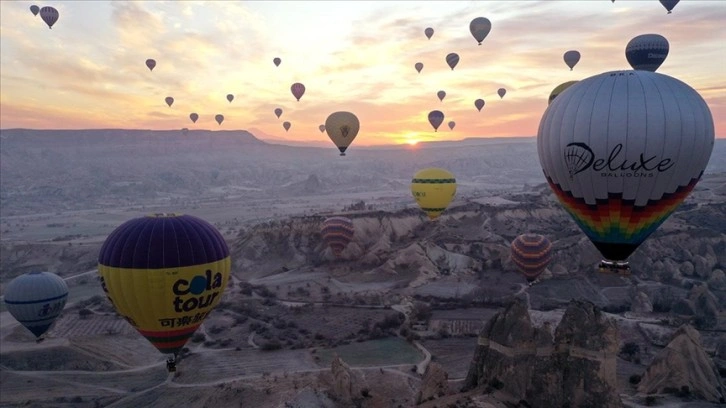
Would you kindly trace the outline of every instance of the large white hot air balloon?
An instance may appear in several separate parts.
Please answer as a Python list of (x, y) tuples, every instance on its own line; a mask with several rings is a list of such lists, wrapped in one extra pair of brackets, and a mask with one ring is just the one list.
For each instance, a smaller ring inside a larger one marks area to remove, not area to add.
[(540, 122), (537, 141), (540, 161), (548, 183), (568, 212), (605, 258), (600, 267), (627, 270), (627, 259), (645, 239), (658, 228), (688, 195), (700, 179), (711, 155), (714, 144), (714, 122), (706, 102), (694, 89), (677, 79), (656, 72), (627, 70), (602, 73), (577, 82), (552, 101)]
[(41, 337), (50, 327), (63, 310), (68, 296), (68, 288), (64, 280), (57, 275), (49, 272), (31, 272), (19, 276), (10, 281), (5, 290), (4, 301), (9, 312), (14, 318), (34, 334), (40, 342)]

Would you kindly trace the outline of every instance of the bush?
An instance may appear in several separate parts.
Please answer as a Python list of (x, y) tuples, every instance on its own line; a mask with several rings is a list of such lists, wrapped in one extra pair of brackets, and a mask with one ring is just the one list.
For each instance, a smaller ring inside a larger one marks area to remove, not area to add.
[(639, 384), (641, 380), (641, 376), (636, 374), (634, 374), (630, 376), (629, 379), (630, 384), (636, 385)]
[(275, 340), (271, 340), (271, 341), (266, 342), (261, 346), (261, 350), (266, 351), (271, 351), (278, 350), (282, 348), (282, 346), (279, 342)]
[(655, 405), (656, 399), (656, 397), (651, 395), (650, 395), (645, 398), (645, 405), (647, 406), (651, 406)]
[(205, 334), (203, 333), (196, 333), (192, 336), (191, 341), (194, 343), (198, 343), (203, 342), (206, 338)]

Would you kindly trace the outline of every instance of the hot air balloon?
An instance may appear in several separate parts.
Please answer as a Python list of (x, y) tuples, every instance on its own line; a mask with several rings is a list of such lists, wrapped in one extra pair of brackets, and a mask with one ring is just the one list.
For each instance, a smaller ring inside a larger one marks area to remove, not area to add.
[(286, 132), (291, 128), (291, 123), (288, 121), (284, 121), (282, 125)]
[(668, 14), (672, 14), (672, 9), (678, 4), (680, 0), (660, 0), (660, 3), (665, 7), (668, 12)]
[(430, 40), (431, 39), (434, 33), (434, 29), (430, 27), (429, 27), (425, 29), (424, 32), (427, 38)]
[(224, 116), (222, 114), (218, 114), (216, 115), (215, 116), (215, 120), (220, 126), (223, 121), (224, 121)]
[(506, 89), (502, 88), (499, 88), (497, 92), (501, 99), (505, 96), (506, 92)]
[(166, 103), (170, 108), (174, 102), (174, 98), (172, 97), (166, 97), (165, 100)]
[(551, 260), (552, 246), (551, 242), (545, 236), (538, 234), (522, 234), (515, 238), (511, 245), (511, 258), (514, 263), (524, 275), (529, 283), (536, 280), (539, 276), (546, 268)]
[(59, 12), (54, 8), (49, 6), (45, 6), (40, 9), (39, 13), (44, 22), (48, 25), (49, 29), (52, 29), (52, 26), (56, 23), (59, 18)]
[(156, 214), (129, 220), (111, 232), (103, 244), (99, 254), (98, 267), (102, 288), (118, 313), (124, 318), (162, 353), (177, 355), (188, 340), (220, 301), (228, 281), (231, 265), (228, 247), (223, 237), (212, 225), (201, 219), (190, 215), (166, 214)]
[(277, 57), (276, 56), (273, 60), (273, 63), (276, 65), (274, 66), (279, 66), (281, 62), (281, 59)]
[(183, 128), (181, 129), (184, 136), (186, 136), (188, 133), (189, 129), (185, 127), (186, 128)]
[(453, 130), (456, 124), (454, 121), (450, 121), (449, 120), (448, 125), (451, 131), (452, 130)]
[(153, 59), (147, 59), (145, 62), (145, 63), (147, 67), (152, 72), (156, 65), (156, 61)]
[(282, 115), (283, 111), (281, 108), (276, 108), (274, 111), (274, 112), (278, 119)]
[(443, 112), (437, 110), (433, 110), (428, 114), (428, 118), (429, 122), (435, 130), (436, 132), (438, 128), (444, 121), (444, 116)]
[(299, 101), (302, 96), (304, 95), (305, 91), (305, 86), (301, 83), (294, 83), (291, 87), (291, 91), (294, 97)]
[(417, 62), (415, 65), (415, 69), (416, 69), (418, 73), (420, 73), (424, 66), (424, 64), (420, 62)]
[(454, 175), (448, 171), (440, 168), (429, 168), (418, 171), (414, 176), (411, 185), (411, 191), (416, 201), (422, 210), (426, 213), (431, 221), (439, 217), (453, 199), (456, 192), (456, 181)]
[(195, 122), (197, 121), (199, 116), (198, 115), (197, 113), (191, 113), (189, 116), (193, 123), (197, 123)]
[(41, 337), (50, 327), (63, 310), (68, 296), (68, 288), (64, 280), (57, 275), (49, 272), (31, 272), (19, 276), (10, 281), (5, 290), (4, 299), (8, 312), (20, 323), (34, 334), (38, 342), (42, 341)]
[(489, 33), (491, 29), (491, 22), (487, 18), (483, 17), (477, 17), (470, 22), (470, 31), (473, 36), (478, 43), (479, 46)]
[(446, 57), (446, 62), (452, 70), (453, 71), (455, 67), (458, 63), (460, 59), (458, 54), (454, 53), (449, 53)]
[(442, 102), (446, 95), (446, 92), (442, 90), (441, 90), (437, 92), (437, 96)]
[(231, 103), (234, 99), (234, 95), (232, 94), (227, 94), (226, 99)]
[(37, 16), (39, 12), (40, 9), (39, 6), (35, 5), (31, 5), (30, 8), (30, 10), (34, 16)]
[(343, 111), (333, 113), (328, 116), (325, 122), (325, 130), (332, 141), (338, 147), (341, 156), (345, 156), (345, 151), (358, 134), (360, 127), (360, 122), (356, 115), (352, 113)]
[(625, 53), (627, 61), (631, 65), (633, 69), (640, 70), (644, 70), (654, 72), (659, 68), (666, 58), (669, 52), (669, 43), (665, 37), (657, 34), (644, 34), (635, 37), (627, 44)]
[(554, 99), (561, 93), (572, 85), (578, 82), (579, 81), (567, 81), (555, 87), (551, 92), (548, 99), (548, 105), (551, 104)]
[(485, 101), (482, 99), (478, 99), (476, 100), (475, 100), (474, 104), (478, 111), (482, 111), (481, 110), (485, 105)]
[(318, 125), (320, 126), (318, 127), (321, 133), (324, 133), (326, 128), (325, 129), (325, 125), (324, 124), (320, 124), (322, 125)]
[(581, 56), (579, 52), (575, 50), (570, 50), (566, 52), (565, 52), (563, 56), (563, 59), (566, 64), (566, 65), (570, 68), (571, 72), (574, 67), (579, 61)]
[(701, 96), (690, 86), (672, 77), (652, 72), (628, 70), (602, 73), (580, 81), (556, 98), (546, 110), (540, 123), (538, 134), (538, 149), (541, 165), (550, 187), (581, 229), (605, 258), (601, 266), (606, 269), (621, 268), (627, 270), (627, 259), (649, 235), (657, 229), (689, 194), (701, 177), (710, 157), (714, 144), (714, 125), (710, 110)]
[(321, 232), (322, 238), (325, 244), (329, 246), (335, 256), (339, 257), (342, 252), (351, 241), (354, 235), (354, 226), (351, 219), (344, 217), (337, 216), (328, 218), (322, 223)]

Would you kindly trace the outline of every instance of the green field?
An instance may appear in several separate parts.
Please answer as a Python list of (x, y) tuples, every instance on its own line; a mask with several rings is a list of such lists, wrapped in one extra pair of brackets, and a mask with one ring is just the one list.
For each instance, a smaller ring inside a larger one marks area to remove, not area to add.
[(345, 362), (351, 366), (375, 366), (382, 365), (415, 364), (421, 361), (424, 357), (422, 353), (413, 345), (398, 337), (389, 337), (382, 339), (374, 340), (358, 343), (353, 343), (329, 349), (318, 349), (317, 354), (320, 358), (319, 363), (325, 365), (329, 366), (335, 354), (339, 355)]

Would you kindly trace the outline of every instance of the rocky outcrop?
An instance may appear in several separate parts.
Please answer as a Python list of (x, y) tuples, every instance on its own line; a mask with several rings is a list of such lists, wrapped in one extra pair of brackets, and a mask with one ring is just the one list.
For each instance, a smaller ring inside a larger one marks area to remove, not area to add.
[(477, 347), (464, 386), (465, 390), (481, 386), (500, 390), (510, 395), (515, 400), (525, 400), (530, 406), (545, 407), (591, 407), (615, 408), (622, 407), (616, 387), (616, 356), (618, 351), (619, 337), (615, 322), (605, 317), (598, 308), (589, 302), (571, 301), (553, 336), (550, 325), (533, 326), (526, 304), (523, 300), (518, 299), (488, 322), (480, 334)]
[(339, 401), (348, 403), (359, 394), (358, 388), (355, 379), (355, 375), (349, 366), (340, 357), (336, 355), (331, 364), (332, 382), (331, 393), (334, 398)]
[(724, 387), (714, 363), (705, 352), (702, 345), (700, 335), (693, 327), (685, 325), (677, 330), (669, 344), (657, 354), (653, 361), (647, 369), (638, 387), (639, 392), (647, 394), (675, 393), (688, 394), (692, 397), (712, 402), (724, 402), (725, 395)]
[(419, 392), (417, 396), (417, 403), (419, 403), (430, 400), (447, 395), (449, 393), (448, 378), (448, 374), (440, 364), (434, 362), (428, 365), (423, 377)]
[(631, 306), (631, 311), (634, 313), (651, 313), (653, 310), (653, 306), (647, 294), (641, 291), (638, 291), (632, 301)]

